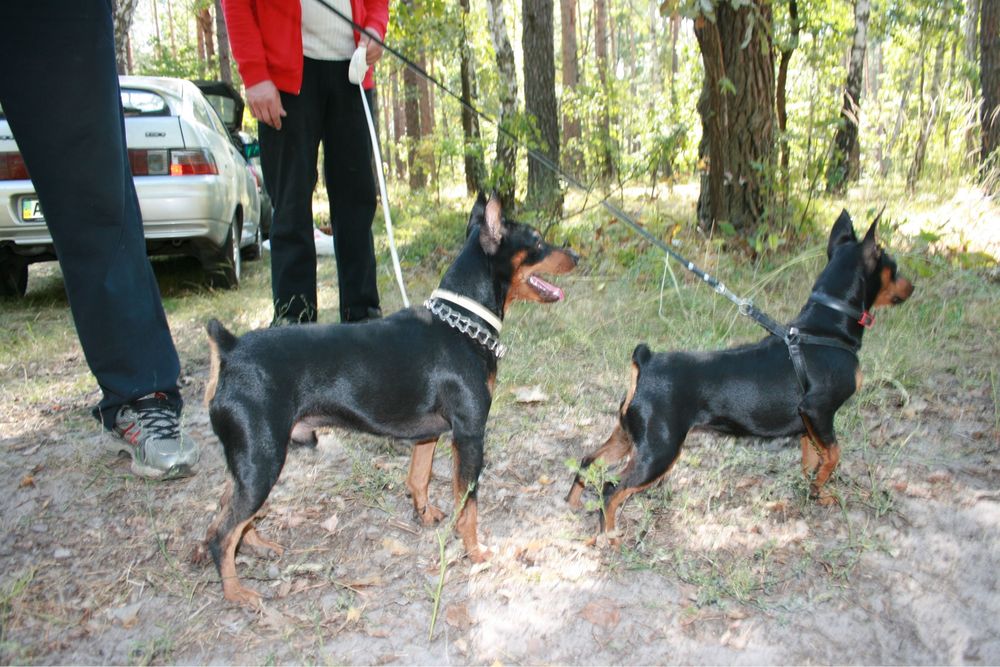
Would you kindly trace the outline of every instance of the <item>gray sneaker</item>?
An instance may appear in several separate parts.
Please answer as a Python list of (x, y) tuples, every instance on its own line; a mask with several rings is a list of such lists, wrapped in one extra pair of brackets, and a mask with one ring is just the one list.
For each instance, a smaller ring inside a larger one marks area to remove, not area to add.
[(195, 442), (180, 429), (178, 412), (162, 393), (154, 393), (136, 400), (122, 407), (116, 416), (114, 428), (106, 433), (106, 448), (117, 454), (126, 454), (132, 458), (131, 470), (137, 475), (153, 479), (171, 479), (194, 475), (194, 465), (199, 461), (199, 451)]

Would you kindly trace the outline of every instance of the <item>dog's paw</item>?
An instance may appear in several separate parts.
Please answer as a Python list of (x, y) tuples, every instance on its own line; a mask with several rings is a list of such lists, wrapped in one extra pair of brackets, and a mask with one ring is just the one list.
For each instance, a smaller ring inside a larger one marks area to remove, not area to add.
[(429, 527), (439, 524), (445, 517), (445, 513), (436, 507), (428, 503), (424, 508), (415, 511), (419, 520), (424, 526)]

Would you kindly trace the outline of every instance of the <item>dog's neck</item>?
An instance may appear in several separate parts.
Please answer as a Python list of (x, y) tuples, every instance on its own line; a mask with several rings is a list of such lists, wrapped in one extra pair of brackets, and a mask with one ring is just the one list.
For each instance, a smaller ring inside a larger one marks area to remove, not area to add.
[(442, 278), (438, 287), (475, 301), (502, 320), (504, 315), (502, 306), (509, 285), (505, 283), (501, 277), (496, 275), (492, 263), (480, 246), (474, 234), (467, 241), (461, 253)]

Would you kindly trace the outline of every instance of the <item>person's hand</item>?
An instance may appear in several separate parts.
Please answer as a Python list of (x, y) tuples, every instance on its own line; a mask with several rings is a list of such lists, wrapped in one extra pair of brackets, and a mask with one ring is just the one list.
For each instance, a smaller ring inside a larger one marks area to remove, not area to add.
[[(383, 54), (383, 47), (379, 43), (375, 41), (366, 33), (362, 33), (359, 40), (359, 46), (365, 47), (366, 51), (366, 64), (370, 67), (379, 61)], [(369, 27), (367, 30), (377, 37), (377, 33)]]
[(281, 130), (281, 118), (287, 115), (281, 103), (280, 93), (272, 81), (265, 80), (246, 89), (247, 102), (252, 114), (255, 118), (277, 130)]

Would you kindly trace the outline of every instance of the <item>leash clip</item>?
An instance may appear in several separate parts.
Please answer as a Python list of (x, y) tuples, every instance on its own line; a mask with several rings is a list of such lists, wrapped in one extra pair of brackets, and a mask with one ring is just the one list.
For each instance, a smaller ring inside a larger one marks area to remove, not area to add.
[(861, 315), (860, 319), (858, 320), (858, 324), (865, 328), (869, 328), (873, 326), (875, 318), (868, 310), (864, 310)]
[(800, 343), (800, 333), (797, 327), (789, 327), (787, 333), (785, 337), (785, 342), (787, 346), (791, 347), (795, 346), (796, 348)]
[(753, 308), (753, 303), (751, 299), (741, 299), (738, 304), (738, 311), (740, 315), (745, 316), (750, 316), (751, 312)]

